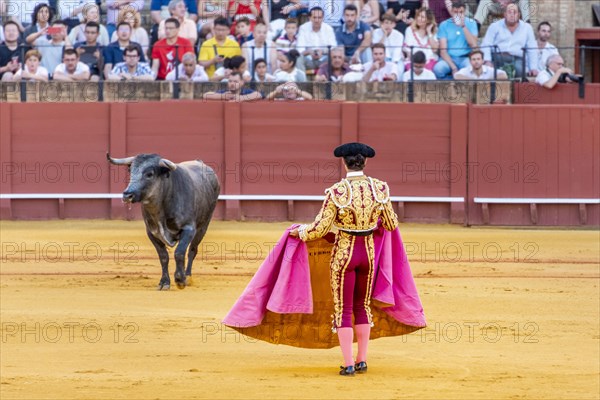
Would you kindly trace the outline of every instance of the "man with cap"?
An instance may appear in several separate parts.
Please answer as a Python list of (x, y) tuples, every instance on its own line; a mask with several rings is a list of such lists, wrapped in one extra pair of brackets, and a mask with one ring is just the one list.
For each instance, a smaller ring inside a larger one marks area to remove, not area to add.
[[(337, 332), (340, 345), (344, 359), (344, 364), (341, 368), (340, 375), (349, 376), (367, 371), (367, 350), (373, 318), (370, 307), (374, 265), (374, 246), (372, 233), (378, 226), (379, 219), (387, 231), (394, 231), (399, 223), (392, 207), (387, 183), (365, 175), (363, 172), (367, 159), (375, 156), (374, 149), (363, 143), (347, 143), (336, 148), (333, 154), (337, 157), (343, 157), (347, 173), (346, 177), (326, 190), (326, 198), (314, 222), (290, 231), (291, 236), (298, 237), (303, 241), (315, 240), (324, 236), (335, 226), (338, 230), (332, 252), (330, 278), (334, 304), (333, 330)], [(354, 331), (357, 337), (358, 349), (356, 360), (353, 359), (352, 348)], [(354, 330), (352, 326), (352, 317), (354, 313)]]

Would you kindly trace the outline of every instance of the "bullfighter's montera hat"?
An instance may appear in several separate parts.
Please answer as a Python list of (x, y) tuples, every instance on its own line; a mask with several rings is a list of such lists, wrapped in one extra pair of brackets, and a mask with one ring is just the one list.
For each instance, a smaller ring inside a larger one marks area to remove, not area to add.
[(365, 144), (356, 142), (351, 142), (338, 146), (334, 151), (334, 156), (339, 157), (354, 156), (360, 154), (367, 158), (371, 158), (375, 156), (375, 150), (371, 147)]

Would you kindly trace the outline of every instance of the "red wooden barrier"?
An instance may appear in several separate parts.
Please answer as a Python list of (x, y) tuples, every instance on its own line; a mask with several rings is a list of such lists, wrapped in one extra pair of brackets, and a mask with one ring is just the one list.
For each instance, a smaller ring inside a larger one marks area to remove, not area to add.
[(576, 104), (581, 104), (596, 105), (600, 104), (600, 84), (596, 83), (587, 83), (585, 86), (585, 98), (579, 98), (579, 84), (558, 84), (552, 89), (546, 89), (535, 83), (515, 83), (513, 87), (514, 99), (514, 104), (563, 104), (567, 105)]

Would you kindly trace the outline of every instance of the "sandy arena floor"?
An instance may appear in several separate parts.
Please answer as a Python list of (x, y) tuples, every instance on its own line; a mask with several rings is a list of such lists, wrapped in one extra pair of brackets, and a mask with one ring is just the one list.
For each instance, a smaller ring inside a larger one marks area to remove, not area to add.
[(374, 340), (370, 343), (369, 374), (350, 378), (337, 376), (340, 350), (306, 350), (251, 341), (219, 325), (222, 320), (287, 224), (213, 222), (203, 245), (204, 253), (197, 258), (193, 286), (184, 290), (156, 291), (160, 270), (158, 259), (145, 234), (143, 222), (91, 221), (1, 222), (0, 226), (1, 244), (0, 289), (1, 312), (0, 399), (79, 399), (114, 398), (139, 399), (180, 398), (285, 399), (289, 398), (422, 399), (598, 399), (600, 395), (600, 235), (599, 231), (483, 229), (454, 226), (403, 225), (401, 229), (430, 327), (409, 336)]

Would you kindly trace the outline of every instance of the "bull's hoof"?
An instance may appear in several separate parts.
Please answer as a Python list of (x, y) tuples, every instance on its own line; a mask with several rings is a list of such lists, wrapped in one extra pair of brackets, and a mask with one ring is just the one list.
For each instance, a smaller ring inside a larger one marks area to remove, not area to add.
[(186, 278), (186, 286), (192, 286), (193, 284), (193, 279), (191, 275), (187, 275)]
[(175, 281), (178, 288), (179, 289), (184, 289), (186, 285), (186, 280), (185, 275), (179, 273), (175, 273)]
[(178, 290), (179, 289), (185, 289), (186, 285), (184, 281), (183, 283), (181, 282), (176, 282)]
[(166, 283), (160, 283), (157, 288), (157, 290), (161, 291), (164, 290), (170, 290), (170, 284)]

